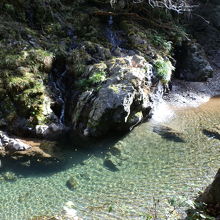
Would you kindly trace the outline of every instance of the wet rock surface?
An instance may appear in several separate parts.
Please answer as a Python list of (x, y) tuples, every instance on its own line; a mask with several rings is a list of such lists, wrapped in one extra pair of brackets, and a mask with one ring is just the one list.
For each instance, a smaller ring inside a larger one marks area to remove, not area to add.
[(51, 139), (56, 140), (64, 135), (68, 130), (69, 129), (62, 124), (60, 123), (52, 123), (48, 125), (37, 125), (35, 128), (35, 133), (38, 138)]
[[(46, 6), (43, 2), (22, 1), (18, 4), (10, 1), (1, 3), (1, 9), (6, 8), (5, 17), (0, 19), (1, 32), (0, 47), (1, 51), (0, 55), (1, 59), (0, 66), (2, 73), (0, 77), (0, 104), (4, 107), (0, 109), (0, 128), (8, 131), (18, 136), (33, 137), (48, 139), (58, 139), (67, 131), (66, 126), (73, 128), (73, 131), (83, 136), (91, 136), (96, 137), (104, 135), (111, 131), (128, 131), (151, 115), (150, 111), (163, 93), (163, 86), (155, 76), (157, 71), (155, 61), (159, 58), (164, 61), (171, 58), (171, 42), (159, 30), (155, 32), (146, 25), (135, 19), (131, 21), (127, 16), (118, 19), (117, 12), (113, 12), (108, 0), (103, 3), (99, 1), (86, 1), (62, 1), (56, 4), (50, 1)], [(51, 15), (57, 13), (57, 5), (63, 18)], [(29, 5), (30, 3), (36, 11), (32, 11)], [(10, 13), (17, 8), (17, 13)], [(21, 28), (17, 28), (20, 24)]]
[[(174, 79), (172, 81), (172, 89), (171, 93), (167, 96), (165, 98), (170, 104), (183, 107), (184, 106), (188, 106), (195, 107), (203, 103), (208, 101), (211, 97), (220, 95), (220, 83), (219, 85), (220, 77), (220, 49), (219, 51), (220, 45), (220, 32), (215, 23), (216, 19), (216, 9), (219, 13), (219, 1), (211, 1), (207, 4), (201, 4), (199, 8), (195, 12), (203, 17), (195, 16), (191, 19), (191, 33), (196, 40), (197, 44), (193, 43), (192, 45), (200, 45), (196, 50), (195, 47), (192, 51), (191, 57), (195, 55), (195, 59), (198, 60), (198, 66), (196, 66), (197, 72), (191, 72), (190, 78), (193, 79), (193, 77), (198, 76), (197, 74), (203, 73), (208, 76), (210, 72), (210, 66), (213, 70), (212, 78), (208, 78), (206, 82), (190, 82), (182, 80)], [(205, 58), (203, 63), (200, 67), (199, 63), (203, 56)], [(184, 75), (184, 70), (183, 73), (180, 69), (179, 75)], [(202, 53), (197, 57), (196, 53), (200, 51)], [(198, 49), (202, 47), (204, 49)], [(206, 68), (208, 70), (206, 73)], [(181, 63), (181, 57), (180, 60)]]
[(220, 126), (215, 126), (212, 128), (207, 128), (203, 129), (203, 131), (202, 132), (206, 135), (211, 138), (215, 138), (220, 140)]

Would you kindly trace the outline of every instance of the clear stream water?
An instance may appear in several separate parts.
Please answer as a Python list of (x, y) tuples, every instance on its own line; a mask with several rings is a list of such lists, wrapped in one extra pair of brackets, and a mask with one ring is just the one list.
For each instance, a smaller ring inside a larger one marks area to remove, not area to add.
[[(92, 143), (87, 143), (91, 150), (67, 150), (66, 155), (68, 166), (56, 172), (50, 173), (39, 172), (28, 174), (14, 182), (10, 182), (0, 181), (0, 220), (23, 220), (30, 219), (34, 216), (51, 215), (60, 212), (63, 206), (68, 200), (74, 203), (79, 215), (87, 219), (146, 219), (146, 213), (154, 213), (154, 201), (160, 200), (156, 207), (164, 215), (167, 211), (167, 200), (180, 197), (185, 198), (193, 198), (200, 191), (209, 184), (220, 166), (219, 162), (220, 150), (220, 141), (214, 137), (205, 135), (201, 130), (211, 128), (219, 124), (220, 120), (220, 98), (215, 98), (197, 108), (185, 109), (174, 109), (175, 115), (170, 121), (165, 123), (149, 122), (141, 125), (119, 140), (105, 140), (97, 143), (95, 149)], [(108, 169), (103, 165), (103, 161), (106, 154), (103, 150), (106, 146), (120, 149), (121, 151), (119, 171), (114, 172)], [(78, 181), (78, 187), (72, 191), (66, 186), (66, 181), (72, 176)], [(180, 138), (177, 138), (165, 132), (161, 133), (164, 129), (166, 125), (180, 134)], [(26, 171), (21, 171), (22, 175)], [(158, 219), (166, 219), (162, 217)]]

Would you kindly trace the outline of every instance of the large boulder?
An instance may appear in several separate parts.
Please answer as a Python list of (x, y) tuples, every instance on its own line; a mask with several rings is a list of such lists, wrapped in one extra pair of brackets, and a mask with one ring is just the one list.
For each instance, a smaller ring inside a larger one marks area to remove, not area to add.
[(179, 77), (184, 79), (188, 81), (205, 81), (209, 78), (212, 77), (213, 70), (206, 56), (205, 52), (200, 44), (192, 42), (193, 43), (190, 42), (183, 46), (180, 53), (178, 59), (177, 57), (178, 63), (178, 73)]
[(219, 169), (214, 179), (213, 183), (208, 186), (203, 194), (202, 193), (198, 199), (198, 201), (204, 202), (204, 203), (208, 204), (212, 204), (216, 205), (216, 204), (220, 205), (220, 169)]
[[(155, 85), (152, 84), (153, 73), (152, 66), (146, 61), (144, 57), (137, 55), (129, 56), (116, 58), (100, 63), (87, 66), (86, 70), (80, 77), (76, 83), (81, 91), (80, 96), (79, 94), (77, 104), (72, 103), (71, 115), (73, 128), (81, 134), (85, 136), (100, 136), (106, 134), (110, 131), (122, 131), (129, 130), (145, 118), (153, 107), (153, 101), (152, 94), (157, 92), (159, 85), (158, 81), (155, 81)], [(162, 92), (157, 94), (160, 96)]]

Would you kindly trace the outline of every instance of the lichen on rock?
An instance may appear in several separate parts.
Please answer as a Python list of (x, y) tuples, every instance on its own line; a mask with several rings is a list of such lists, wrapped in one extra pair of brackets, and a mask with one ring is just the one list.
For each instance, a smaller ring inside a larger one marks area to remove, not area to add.
[[(152, 67), (142, 56), (134, 55), (135, 56), (130, 56), (115, 58), (106, 61), (102, 61), (102, 63), (88, 66), (86, 72), (81, 76), (83, 77), (87, 76), (89, 80), (94, 73), (94, 69), (96, 72), (98, 67), (105, 71), (106, 80), (101, 80), (93, 84), (93, 87), (87, 90), (82, 92), (79, 96), (77, 105), (75, 107), (72, 111), (72, 122), (74, 129), (80, 131), (82, 134), (92, 136), (99, 136), (105, 134), (110, 131), (117, 130), (128, 130), (138, 123), (144, 118), (146, 109), (148, 112), (150, 107), (152, 109), (152, 104), (150, 100), (149, 95), (152, 89), (152, 78), (154, 75), (152, 71)], [(138, 112), (138, 120), (132, 120)]]

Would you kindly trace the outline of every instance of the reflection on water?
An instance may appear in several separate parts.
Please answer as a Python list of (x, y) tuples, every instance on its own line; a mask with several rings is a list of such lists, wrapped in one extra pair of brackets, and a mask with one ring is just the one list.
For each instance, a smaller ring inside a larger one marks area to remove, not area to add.
[[(151, 122), (143, 124), (135, 129), (128, 135), (117, 142), (105, 141), (99, 143), (100, 146), (108, 146), (112, 145), (113, 149), (108, 153), (100, 151), (93, 153), (89, 150), (75, 151), (74, 150), (66, 152), (68, 161), (68, 168), (47, 176), (42, 176), (34, 175), (25, 178), (21, 178), (14, 182), (0, 182), (0, 199), (1, 203), (0, 210), (0, 219), (9, 220), (23, 220), (28, 219), (32, 216), (50, 214), (59, 211), (65, 202), (72, 201), (75, 205), (80, 215), (85, 217), (85, 219), (146, 219), (146, 213), (153, 212), (154, 207), (153, 200), (160, 200), (158, 208), (162, 213), (166, 212), (167, 199), (179, 196), (192, 198), (204, 187), (211, 181), (220, 165), (219, 162), (220, 150), (220, 140), (204, 134), (203, 130), (212, 128), (220, 122), (220, 99), (216, 98), (198, 108), (184, 109), (179, 109), (175, 110), (176, 116), (170, 121), (161, 125)], [(114, 172), (106, 168), (103, 164), (106, 156), (117, 163), (119, 170)], [(74, 177), (77, 181), (78, 185), (75, 190), (71, 191), (66, 186), (66, 182), (70, 177)], [(180, 138), (184, 141), (172, 141), (172, 135)], [(155, 132), (155, 126), (157, 129), (160, 125), (163, 129), (162, 132)]]

